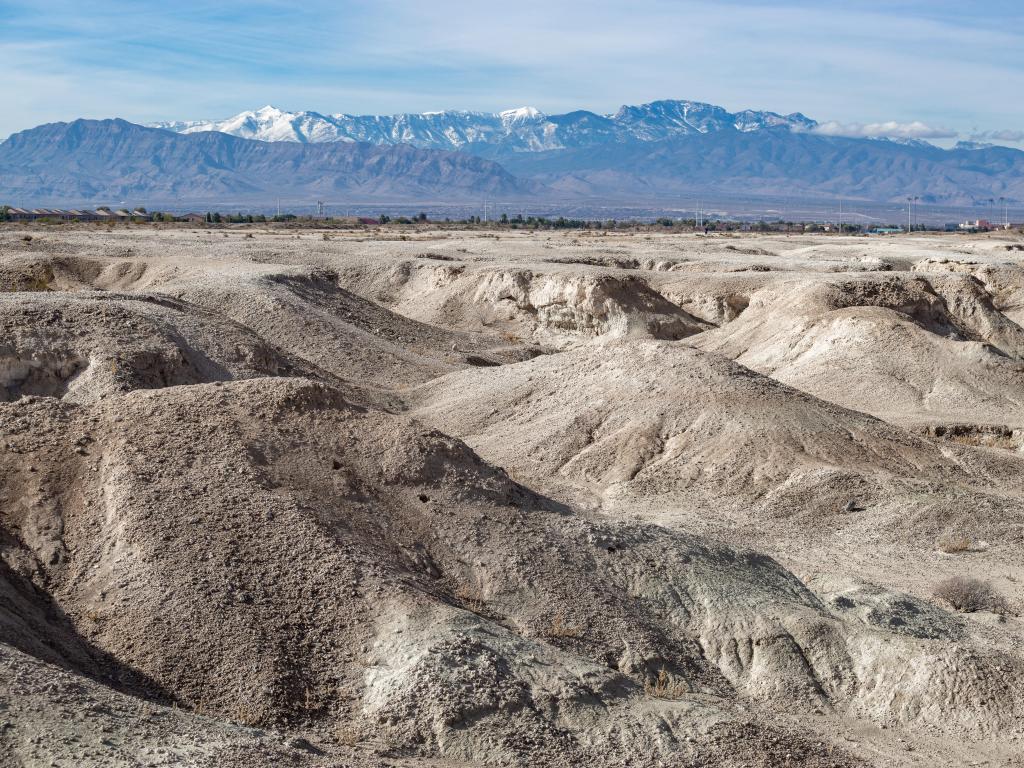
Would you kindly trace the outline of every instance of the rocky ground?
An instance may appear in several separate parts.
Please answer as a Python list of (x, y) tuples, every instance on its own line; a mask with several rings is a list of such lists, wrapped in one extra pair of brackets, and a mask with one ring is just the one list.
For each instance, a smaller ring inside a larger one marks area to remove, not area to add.
[(1024, 766), (1024, 247), (1018, 235), (869, 237), (406, 231), (301, 232), (265, 229), (73, 229), (0, 229), (0, 764), (15, 766), (769, 766)]

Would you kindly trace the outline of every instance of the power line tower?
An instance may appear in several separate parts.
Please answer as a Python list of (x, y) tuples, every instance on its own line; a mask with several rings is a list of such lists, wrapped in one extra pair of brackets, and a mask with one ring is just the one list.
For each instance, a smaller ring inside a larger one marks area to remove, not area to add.
[(323, 218), (324, 214), (325, 205), (323, 201), (317, 201), (317, 213), (318, 217)]

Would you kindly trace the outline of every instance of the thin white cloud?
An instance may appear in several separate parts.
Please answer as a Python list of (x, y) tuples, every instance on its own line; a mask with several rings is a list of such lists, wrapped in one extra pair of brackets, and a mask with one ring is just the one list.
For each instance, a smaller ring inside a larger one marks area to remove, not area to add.
[(933, 127), (919, 121), (904, 123), (893, 121), (866, 124), (856, 123), (841, 123), (834, 120), (820, 124), (812, 131), (821, 135), (860, 138), (893, 138), (916, 139), (943, 139), (956, 138), (958, 133), (949, 129)]
[(1018, 130), (991, 130), (978, 133), (974, 133), (969, 137), (974, 141), (996, 141), (1017, 143), (1024, 142), (1024, 131)]
[[(833, 0), (619, 0), (519, 0), (512, 15), (506, 6), (445, 0), (424, 3), (411, 0), (313, 0), (297, 5), (278, 0), (177, 0), (173, 5), (140, 4), (136, 13), (126, 14), (116, 4), (97, 0), (52, 0), (45, 15), (32, 0), (0, 0), (6, 12), (0, 26), (0, 71), (5, 72), (4, 109), (0, 111), (0, 136), (50, 120), (114, 115), (135, 121), (224, 117), (269, 102), (286, 108), (364, 114), (460, 108), (493, 111), (528, 103), (550, 114), (581, 108), (602, 112), (662, 98), (688, 98), (718, 104), (732, 111), (749, 108), (827, 116), (845, 124), (919, 120), (969, 133), (995, 126), (1021, 125), (1021, 106), (1013, 99), (995, 99), (978, 83), (998, 83), (1007, 94), (1024, 90), (1024, 35), (1019, 0), (986, 0), (1003, 5), (999, 13), (964, 15), (943, 0), (895, 4), (872, 0), (854, 4)], [(933, 137), (933, 132), (896, 131), (893, 136)], [(890, 87), (897, 72), (901, 88)]]

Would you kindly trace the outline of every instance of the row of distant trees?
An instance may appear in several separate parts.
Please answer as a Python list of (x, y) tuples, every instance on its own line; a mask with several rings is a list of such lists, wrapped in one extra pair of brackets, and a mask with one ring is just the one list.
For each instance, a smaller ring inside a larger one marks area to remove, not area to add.
[[(511, 215), (504, 213), (495, 221), (484, 221), (479, 215), (457, 220), (446, 218), (443, 223), (459, 226), (498, 225), (515, 229), (576, 229), (607, 230), (635, 228), (638, 224), (635, 220), (591, 220), (578, 218)], [(698, 223), (695, 219), (676, 219), (663, 217), (655, 220), (653, 226), (668, 229), (684, 229), (705, 228), (709, 231), (726, 231), (747, 230), (768, 232), (797, 230), (804, 231), (820, 231), (824, 229), (824, 225), (776, 221), (763, 221), (752, 223), (716, 220)], [(330, 223), (334, 220), (314, 220), (310, 217), (300, 217), (293, 214), (283, 214), (269, 217), (263, 214), (224, 213), (217, 211), (205, 212), (205, 221), (210, 224), (242, 224), (295, 222), (302, 218)], [(413, 217), (381, 215), (375, 219), (379, 225), (413, 225), (430, 221), (426, 213), (421, 212)], [(134, 209), (148, 220), (167, 223), (179, 221), (180, 217), (168, 212), (148, 212), (143, 207)], [(863, 226), (852, 224), (844, 224), (841, 229), (845, 232), (854, 233), (863, 231)], [(8, 221), (10, 206), (0, 206), (0, 221)], [(111, 210), (102, 205), (98, 210)]]
[[(771, 221), (744, 222), (720, 220), (698, 221), (694, 218), (679, 218), (661, 217), (647, 224), (633, 220), (595, 220), (578, 218), (512, 215), (503, 212), (497, 220), (484, 221), (480, 216), (471, 216), (461, 219), (446, 218), (432, 223), (466, 227), (497, 227), (515, 229), (543, 229), (548, 230), (571, 229), (596, 230), (633, 229), (639, 227), (670, 230), (685, 230), (704, 229), (710, 232), (752, 231), (757, 232), (811, 232), (836, 231), (838, 225), (775, 220)], [(268, 216), (261, 214), (226, 213), (211, 211), (203, 215), (207, 224), (250, 224), (304, 222), (312, 225), (353, 226), (353, 219), (322, 219), (291, 214)], [(399, 225), (413, 225), (431, 222), (426, 213), (422, 212), (410, 217), (382, 214), (374, 219), (359, 218), (358, 224)], [(171, 223), (185, 220), (180, 216), (166, 212), (148, 212), (142, 207), (134, 209), (133, 220)], [(867, 231), (863, 225), (844, 222), (841, 226), (841, 232), (853, 234)], [(9, 221), (11, 206), (3, 205), (0, 209), (0, 222)], [(918, 224), (913, 229), (925, 232), (929, 227)], [(97, 210), (111, 211), (109, 207), (101, 206)]]

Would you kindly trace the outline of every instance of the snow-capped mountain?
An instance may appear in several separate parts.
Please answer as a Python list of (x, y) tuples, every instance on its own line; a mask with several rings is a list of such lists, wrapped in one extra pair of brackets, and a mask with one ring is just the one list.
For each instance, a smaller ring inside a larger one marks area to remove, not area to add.
[(326, 115), (311, 111), (289, 112), (268, 106), (219, 121), (178, 121), (158, 123), (151, 126), (180, 133), (217, 131), (248, 139), (310, 143), (359, 141), (379, 145), (408, 144), (422, 148), (454, 150), (491, 148), (506, 152), (530, 152), (566, 149), (636, 141), (647, 142), (690, 135), (729, 131), (750, 132), (773, 128), (787, 128), (799, 131), (811, 129), (818, 123), (799, 113), (785, 115), (748, 109), (735, 114), (716, 106), (692, 101), (664, 100), (638, 106), (624, 106), (611, 116), (585, 111), (549, 116), (530, 106), (496, 113), (449, 111), (382, 116)]
[(551, 116), (525, 109), (490, 115), (451, 112), (371, 118), (260, 110), (225, 122), (223, 132), (205, 131), (207, 123), (176, 123), (177, 132), (142, 127), (120, 120), (85, 120), (41, 126), (14, 135), (0, 145), (0, 187), (13, 199), (49, 205), (130, 199), (152, 203), (265, 205), (283, 195), (304, 200), (461, 202), (486, 200), (630, 203), (708, 199), (708, 195), (751, 198), (830, 199), (901, 202), (913, 194), (929, 204), (971, 205), (998, 197), (1024, 201), (1024, 152), (1006, 147), (959, 146), (950, 150), (917, 141), (835, 136), (804, 129), (806, 118), (758, 113), (731, 114), (707, 105), (664, 102), (621, 110), (610, 117), (583, 111)]
[[(0, 145), (0, 188), (17, 200), (73, 201), (137, 199), (187, 205), (201, 201), (264, 202), (282, 197), (307, 199), (401, 201), (414, 199), (453, 201), (528, 197), (543, 189), (536, 184), (515, 178), (497, 163), (468, 153), (441, 152), (404, 145), (375, 146), (347, 141), (300, 143), (294, 140), (254, 141), (220, 132), (171, 133), (118, 120), (82, 120), (49, 124), (15, 134)], [(243, 118), (237, 122), (236, 129), (251, 132), (253, 125)], [(310, 130), (310, 121), (297, 121), (296, 130)]]

